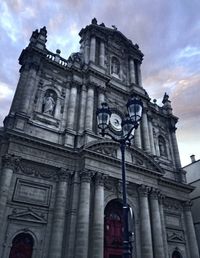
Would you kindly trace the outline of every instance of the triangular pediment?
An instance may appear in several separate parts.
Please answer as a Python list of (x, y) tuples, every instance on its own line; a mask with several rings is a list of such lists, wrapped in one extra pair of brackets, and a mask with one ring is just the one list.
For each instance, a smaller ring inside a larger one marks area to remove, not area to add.
[[(164, 171), (156, 161), (154, 161), (153, 157), (150, 156), (145, 153), (141, 150), (137, 148), (133, 147), (127, 147), (126, 150), (126, 162), (133, 165), (139, 167), (137, 168), (149, 170), (159, 173), (163, 175)], [(85, 150), (88, 150), (103, 155), (108, 158), (112, 158), (121, 160), (121, 156), (120, 147), (117, 143), (110, 140), (105, 140), (107, 141), (99, 142), (95, 142), (88, 144), (85, 148)]]
[(31, 210), (26, 210), (28, 211), (18, 211), (20, 212), (16, 211), (12, 213), (14, 214), (8, 215), (9, 219), (15, 220), (19, 220), (32, 222), (39, 223), (47, 223), (46, 219), (40, 214), (40, 215), (36, 213)]
[(181, 234), (175, 233), (170, 233), (172, 234), (168, 234), (168, 241), (177, 242), (184, 242), (185, 240), (182, 234), (180, 233)]

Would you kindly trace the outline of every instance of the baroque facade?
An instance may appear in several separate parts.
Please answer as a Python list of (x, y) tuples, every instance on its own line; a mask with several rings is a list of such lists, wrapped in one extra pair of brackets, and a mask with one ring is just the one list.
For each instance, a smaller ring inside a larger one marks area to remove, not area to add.
[(200, 159), (196, 160), (195, 157), (195, 155), (191, 155), (191, 163), (183, 167), (183, 169), (187, 172), (186, 175), (187, 183), (195, 188), (193, 192), (190, 193), (190, 197), (193, 204), (192, 207), (192, 212), (194, 225), (196, 234), (199, 251), (200, 251), (200, 215), (199, 211), (200, 207), (200, 165)]
[[(20, 76), (15, 95), (8, 115), (0, 132), (1, 153), (0, 214), (1, 229), (0, 234), (0, 258), (9, 258), (21, 257), (34, 258), (122, 258), (122, 209), (121, 160), (119, 146), (108, 137), (102, 138), (97, 127), (96, 111), (102, 102), (107, 101), (119, 124), (125, 109), (125, 105), (131, 93), (137, 94), (143, 102), (144, 108), (141, 124), (136, 131), (133, 143), (126, 148), (127, 192), (128, 204), (134, 213), (130, 220), (130, 226), (132, 233), (132, 242), (133, 258), (195, 258), (199, 257), (192, 217), (189, 194), (194, 188), (186, 184), (184, 172), (181, 167), (176, 136), (177, 117), (173, 115), (169, 96), (165, 93), (162, 106), (158, 106), (155, 101), (153, 103), (142, 85), (141, 70), (143, 55), (138, 45), (133, 43), (114, 27), (112, 29), (98, 23), (94, 17), (91, 24), (80, 30), (80, 52), (74, 53), (67, 59), (62, 58), (60, 50), (53, 53), (46, 48), (47, 32), (45, 27), (32, 33), (29, 44), (22, 52), (19, 58), (20, 67)], [(110, 130), (116, 129), (110, 124)]]

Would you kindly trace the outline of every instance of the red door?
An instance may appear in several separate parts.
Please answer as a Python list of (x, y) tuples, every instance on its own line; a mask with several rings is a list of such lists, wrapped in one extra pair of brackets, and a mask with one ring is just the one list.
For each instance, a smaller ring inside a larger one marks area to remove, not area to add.
[(123, 214), (121, 202), (116, 201), (112, 201), (106, 206), (105, 210), (104, 229), (104, 258), (122, 258), (122, 254), (123, 248), (122, 250), (123, 240), (123, 235), (122, 216), (122, 212)]
[(26, 233), (19, 233), (13, 240), (12, 245), (10, 253), (9, 258), (30, 258), (32, 257), (33, 243), (33, 239), (31, 235)]

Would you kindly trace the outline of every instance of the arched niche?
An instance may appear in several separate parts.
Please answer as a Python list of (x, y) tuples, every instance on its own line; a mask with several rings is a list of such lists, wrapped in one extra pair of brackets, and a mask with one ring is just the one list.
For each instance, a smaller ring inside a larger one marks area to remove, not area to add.
[(47, 115), (54, 116), (57, 102), (57, 95), (55, 91), (50, 89), (46, 90), (46, 91), (44, 95), (42, 107), (42, 113)]

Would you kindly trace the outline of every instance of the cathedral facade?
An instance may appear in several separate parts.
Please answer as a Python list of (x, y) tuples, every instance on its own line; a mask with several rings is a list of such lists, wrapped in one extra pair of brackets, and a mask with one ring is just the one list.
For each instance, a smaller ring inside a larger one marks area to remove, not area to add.
[(132, 248), (132, 258), (198, 258), (199, 256), (191, 212), (191, 203), (188, 195), (194, 188), (186, 184), (184, 172), (181, 167), (176, 135), (176, 125), (178, 118), (173, 115), (171, 103), (166, 93), (163, 98), (163, 105), (159, 106), (152, 101), (142, 85), (141, 70), (143, 55), (138, 46), (124, 36), (116, 27), (110, 28), (98, 23), (94, 17), (91, 24), (80, 30), (80, 51), (72, 54), (67, 60), (63, 58), (59, 49), (54, 54), (46, 48), (47, 32), (45, 27), (32, 33), (29, 44), (22, 52), (19, 58), (20, 67), (20, 76), (9, 114), (4, 121), (4, 126), (0, 131), (0, 179), (0, 258), (7, 258), (118, 258), (122, 257), (122, 238), (123, 232), (122, 205), (121, 155), (119, 145), (110, 138), (100, 136), (97, 124), (96, 111), (103, 101), (109, 104), (113, 117), (110, 121), (110, 130), (115, 133), (126, 110), (126, 104), (130, 94), (135, 94), (142, 100), (144, 107), (141, 123), (136, 131), (131, 146), (126, 146), (127, 199), (132, 215), (129, 219), (129, 225), (132, 235), (130, 239)]

